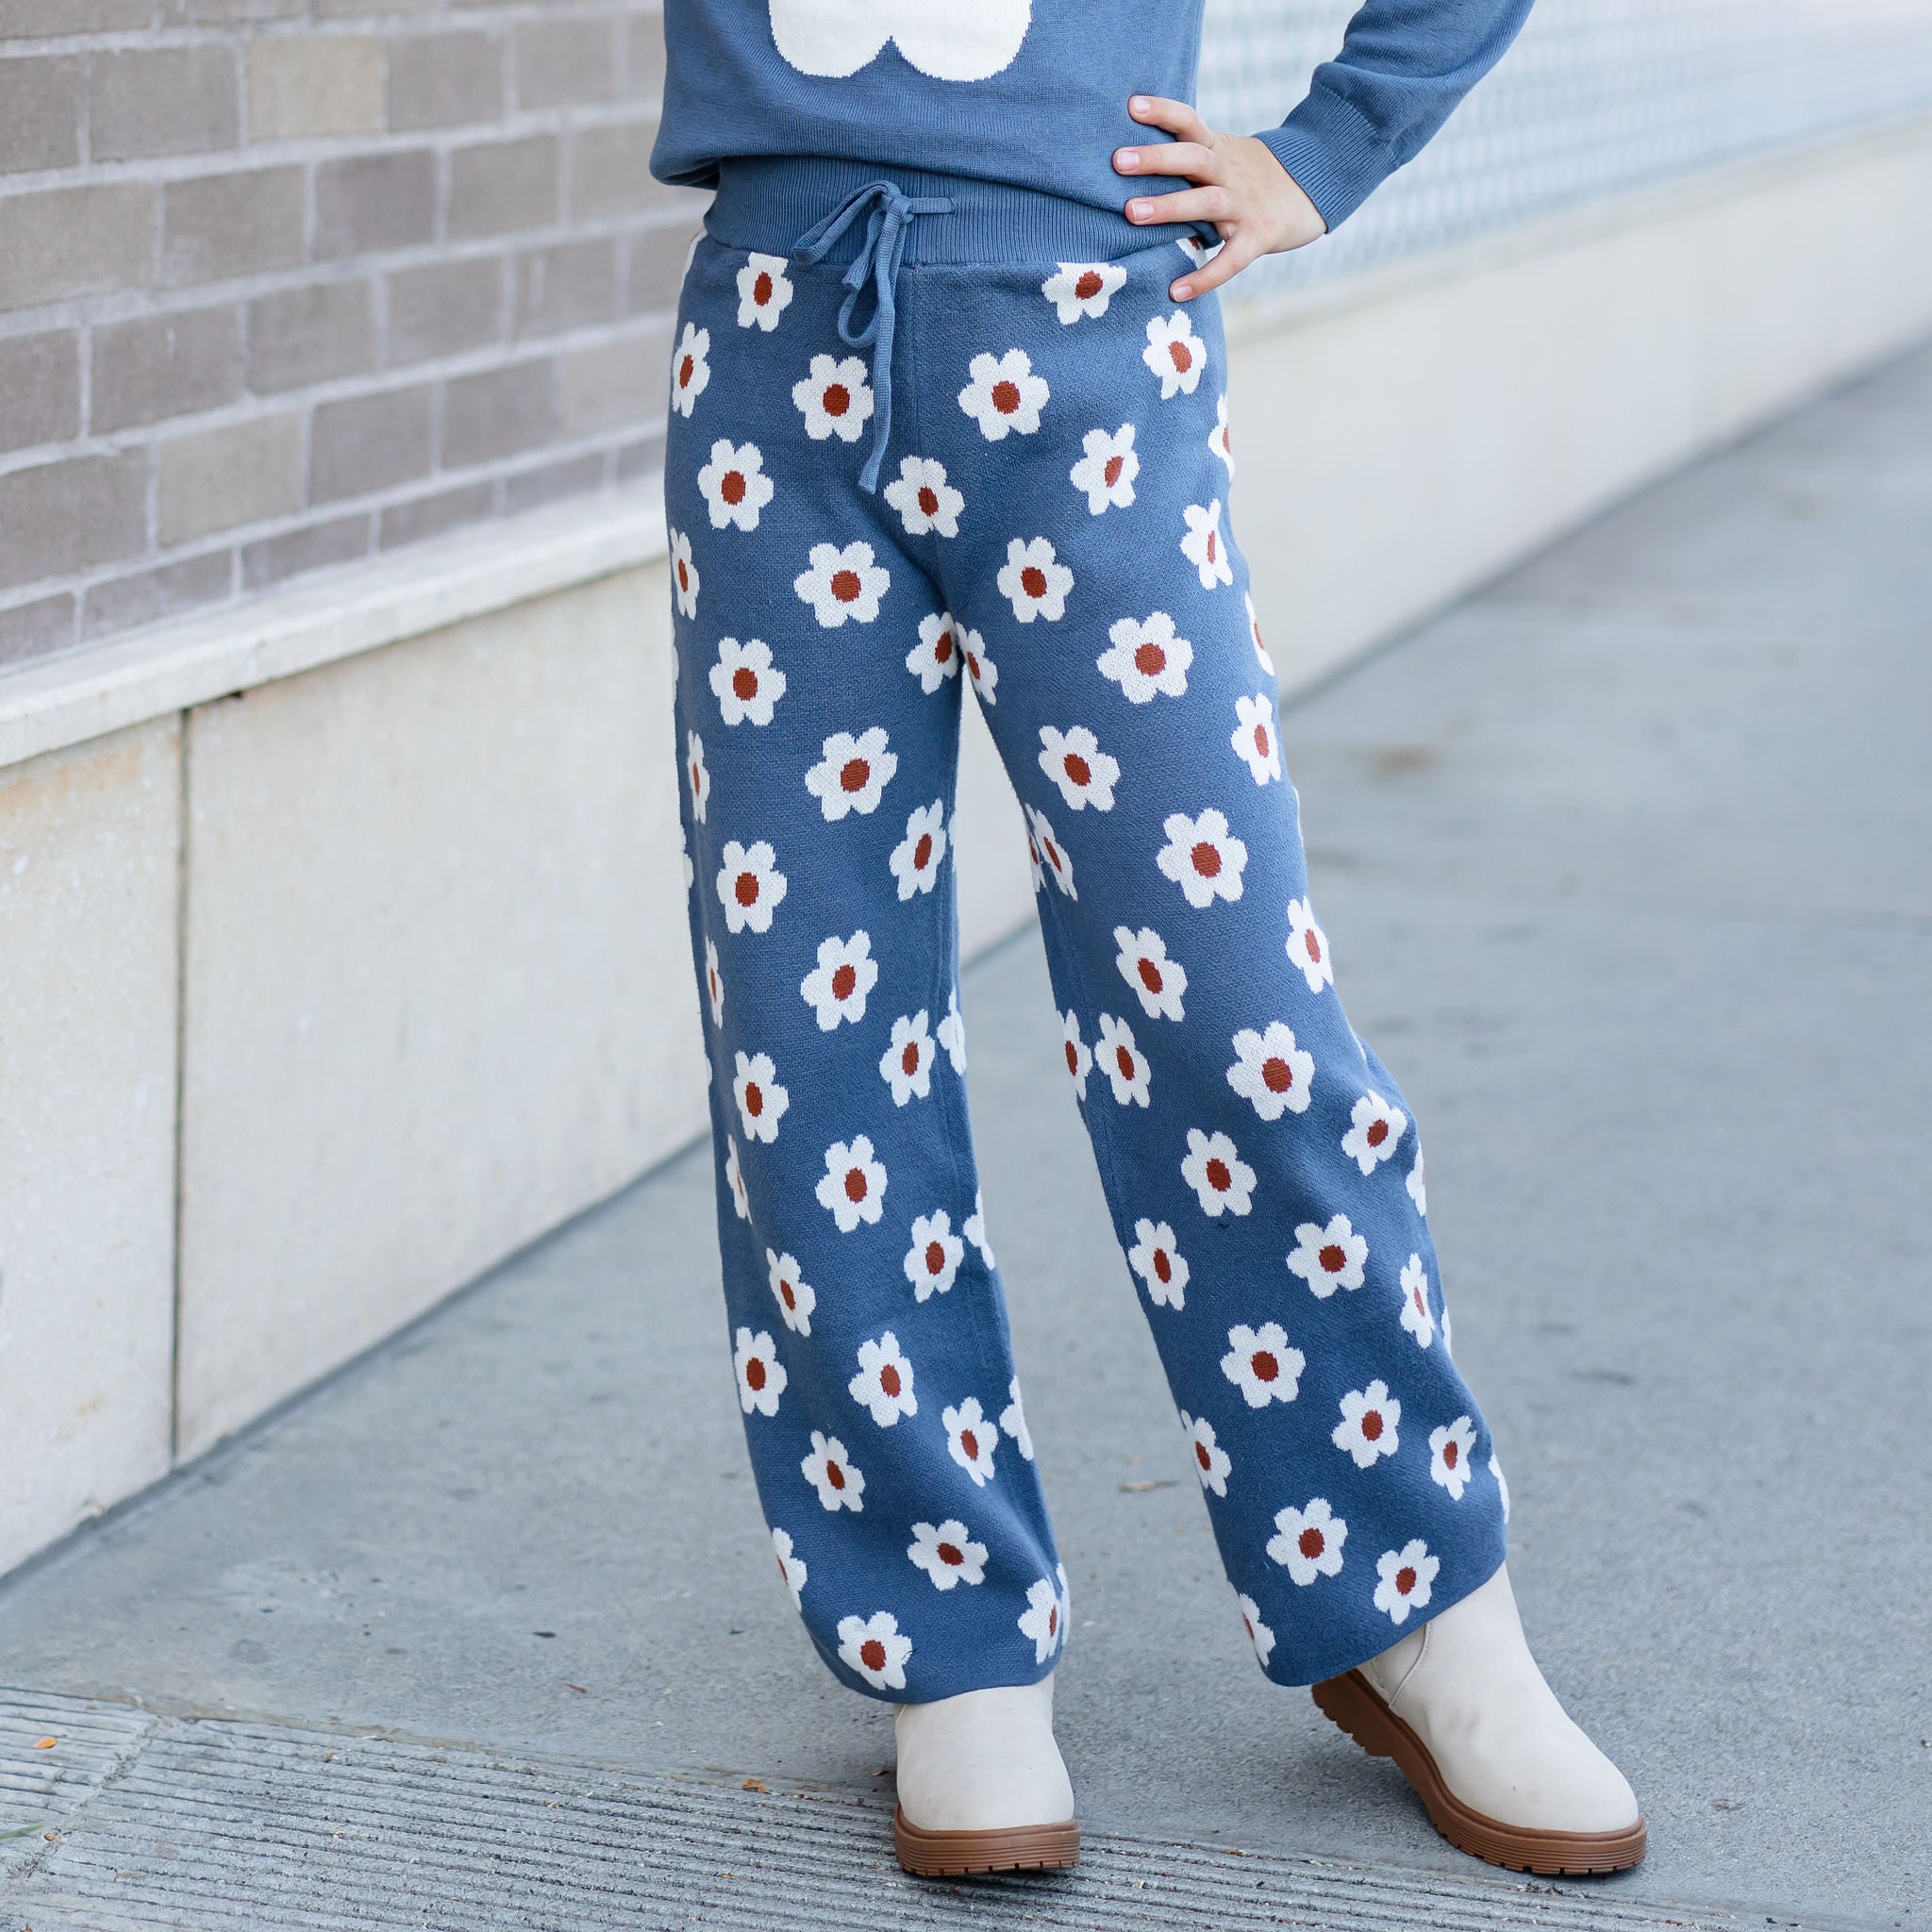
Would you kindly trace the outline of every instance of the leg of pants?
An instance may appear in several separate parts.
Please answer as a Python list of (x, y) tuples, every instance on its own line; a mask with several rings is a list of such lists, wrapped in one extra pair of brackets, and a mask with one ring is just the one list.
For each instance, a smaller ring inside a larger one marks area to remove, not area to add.
[(825, 1661), (853, 1688), (912, 1702), (1043, 1675), (1065, 1640), (1066, 1587), (1034, 1467), (977, 1182), (964, 1091), (949, 840), (960, 702), (971, 682), (1024, 808), (1063, 1044), (1109, 1206), (1192, 1449), (1224, 1560), (1264, 1671), (1300, 1684), (1352, 1667), (1485, 1582), (1503, 1559), (1505, 1499), (1484, 1421), (1452, 1362), (1410, 1109), (1345, 1019), (1308, 897), (1295, 798), (1275, 742), (1274, 687), (1224, 515), (1231, 470), (1218, 310), (1166, 298), (1181, 258), (1169, 243), (1107, 264), (908, 264), (898, 275), (893, 428), (876, 497), (857, 485), (881, 400), (871, 369), (839, 336), (840, 274), (704, 240), (688, 273), (675, 361), (668, 474), (693, 945), (705, 989), (725, 1295), (746, 1435), (780, 1571)]

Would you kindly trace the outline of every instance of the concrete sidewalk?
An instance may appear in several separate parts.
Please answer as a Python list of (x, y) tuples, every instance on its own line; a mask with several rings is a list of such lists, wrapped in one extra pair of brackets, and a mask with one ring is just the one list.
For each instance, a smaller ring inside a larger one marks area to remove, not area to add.
[(1922, 355), (1648, 493), (1291, 710), (1284, 726), (1344, 997), (1419, 1108), (1459, 1358), (1493, 1422), (1515, 1494), (1511, 1573), (1548, 1675), (1637, 1783), (1653, 1823), (1649, 1863), (1619, 1881), (1558, 1888), (1488, 1873), (1437, 1840), (1402, 1783), (1254, 1670), (1066, 1090), (1039, 948), (1029, 935), (970, 974), (966, 1001), (991, 1227), (1008, 1274), (1028, 1406), (1074, 1590), (1061, 1730), (1096, 1850), (1077, 1874), (974, 1889), (915, 1887), (891, 1868), (888, 1714), (835, 1686), (810, 1654), (776, 1580), (748, 1481), (721, 1320), (706, 1161), (687, 1156), (558, 1233), (320, 1391), (0, 1588), (0, 1927), (825, 1925), (1932, 1924), (1931, 1265), (1925, 1230), (1932, 1024), (1932, 354)]

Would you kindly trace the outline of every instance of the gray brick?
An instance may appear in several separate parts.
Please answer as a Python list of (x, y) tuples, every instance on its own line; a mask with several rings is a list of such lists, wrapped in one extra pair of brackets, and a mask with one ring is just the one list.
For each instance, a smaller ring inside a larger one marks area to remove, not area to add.
[(379, 548), (387, 550), (438, 536), (457, 526), (484, 519), (494, 511), (495, 491), (493, 484), (483, 482), (445, 491), (384, 509), (380, 518)]
[(369, 555), (374, 539), (375, 517), (365, 512), (318, 525), (311, 525), (246, 545), (242, 552), (241, 564), (243, 588), (251, 591), (309, 570), (343, 563)]
[(0, 453), (69, 440), (79, 432), (79, 358), (77, 331), (62, 330), (0, 340)]
[(75, 641), (76, 601), (70, 591), (0, 610), (0, 665), (18, 663), (68, 648)]
[(59, 168), (75, 164), (79, 158), (78, 135), (83, 66), (77, 58), (46, 56), (0, 59), (0, 174)]
[(658, 225), (635, 234), (630, 241), (627, 307), (632, 314), (670, 310), (676, 307), (687, 262), (699, 225), (680, 221)]
[(321, 259), (408, 246), (431, 240), (435, 225), (436, 181), (435, 157), (427, 149), (354, 157), (323, 162), (316, 170), (316, 226), (314, 253)]
[(226, 598), (233, 587), (234, 558), (231, 551), (224, 551), (149, 568), (89, 587), (84, 594), (81, 623), (81, 637), (90, 640), (179, 614), (184, 610)]
[(258, 393), (272, 393), (371, 370), (375, 361), (372, 284), (364, 279), (332, 281), (273, 292), (256, 299), (248, 308), (247, 387)]
[(119, 159), (219, 151), (236, 146), (241, 139), (239, 63), (233, 46), (209, 43), (187, 47), (144, 48), (97, 53), (91, 60), (90, 142), (93, 159)]
[(568, 437), (600, 434), (625, 423), (661, 421), (666, 414), (666, 374), (672, 350), (672, 331), (667, 324), (563, 353), (559, 359), (558, 398), (560, 433)]
[(294, 511), (302, 503), (301, 424), (298, 415), (286, 414), (176, 435), (161, 442), (158, 458), (159, 538), (164, 544), (191, 541), (224, 529)]
[(169, 183), (163, 194), (162, 281), (179, 287), (299, 265), (304, 256), (305, 199), (304, 170), (294, 166), (230, 173)]
[(616, 242), (608, 237), (569, 242), (523, 254), (517, 263), (516, 331), (523, 336), (548, 333), (609, 321), (618, 310), (618, 272)]
[(542, 19), (520, 25), (512, 36), (512, 57), (517, 104), (524, 108), (545, 108), (615, 99), (620, 82), (618, 22), (608, 17), (584, 16)]
[(153, 315), (96, 327), (92, 333), (90, 426), (94, 433), (105, 433), (221, 406), (242, 393), (242, 363), (239, 316), (231, 307), (180, 313)]
[(500, 341), (503, 331), (505, 263), (496, 257), (437, 262), (395, 272), (388, 280), (388, 361), (391, 367), (475, 348)]
[(145, 182), (125, 181), (45, 190), (0, 199), (0, 310), (23, 308), (79, 295), (145, 286), (152, 257), (152, 191)]
[(661, 97), (665, 70), (665, 43), (661, 9), (652, 8), (635, 13), (628, 26), (628, 92), (639, 101), (656, 104)]
[(651, 436), (623, 446), (616, 452), (615, 477), (621, 483), (636, 481), (648, 476), (661, 475), (664, 468), (664, 435), (661, 431)]
[(653, 180), (648, 171), (648, 159), (657, 131), (654, 122), (632, 122), (583, 129), (571, 142), (569, 199), (572, 215), (585, 220), (669, 207), (675, 192)]
[(0, 0), (0, 40), (75, 35), (142, 28), (152, 25), (155, 0)]
[(445, 396), (441, 458), (445, 468), (458, 469), (500, 458), (542, 445), (554, 430), (553, 363), (547, 358), (450, 380)]
[(311, 424), (309, 499), (313, 503), (338, 501), (396, 487), (428, 474), (432, 462), (434, 388), (425, 384), (419, 388), (351, 397), (318, 406)]
[(0, 476), (0, 588), (57, 578), (138, 554), (145, 547), (147, 461), (144, 450), (118, 454), (73, 457)]
[(452, 239), (470, 239), (548, 225), (557, 219), (558, 201), (558, 146), (554, 137), (543, 136), (459, 149), (452, 155), (447, 230)]
[(249, 42), (247, 74), (250, 138), (256, 142), (381, 131), (384, 125), (382, 42), (374, 35), (313, 35), (255, 38)]
[(389, 126), (399, 131), (487, 123), (499, 119), (504, 108), (503, 48), (497, 36), (480, 31), (451, 31), (395, 39), (390, 48)]
[(602, 487), (607, 478), (608, 461), (603, 452), (590, 452), (508, 477), (505, 488), (505, 509), (511, 513), (533, 508), (567, 496), (583, 494)]

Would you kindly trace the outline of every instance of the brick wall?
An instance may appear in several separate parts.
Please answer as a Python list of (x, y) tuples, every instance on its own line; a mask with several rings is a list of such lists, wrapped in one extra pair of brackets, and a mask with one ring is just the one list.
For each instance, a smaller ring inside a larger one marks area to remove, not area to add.
[(659, 189), (647, 174), (664, 58), (658, 7), (626, 0), (0, 0), (0, 665), (83, 644), (130, 626), (563, 494), (604, 488), (658, 467), (672, 306), (703, 197)]

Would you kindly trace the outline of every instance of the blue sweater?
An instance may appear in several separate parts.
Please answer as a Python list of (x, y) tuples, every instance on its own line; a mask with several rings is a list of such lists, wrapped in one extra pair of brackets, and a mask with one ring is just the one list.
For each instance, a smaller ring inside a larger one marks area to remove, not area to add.
[[(1165, 138), (1130, 119), (1125, 103), (1135, 92), (1192, 100), (1204, 0), (665, 0), (668, 83), (651, 172), (665, 182), (716, 187), (722, 162), (746, 157), (817, 157), (947, 174), (1048, 192), (1117, 212), (1127, 196), (1186, 185), (1164, 177), (1120, 177), (1110, 164), (1115, 148)], [(1363, 0), (1337, 57), (1315, 69), (1309, 93), (1280, 126), (1259, 134), (1334, 229), (1391, 174), (1415, 155), (1516, 36), (1532, 0)]]

